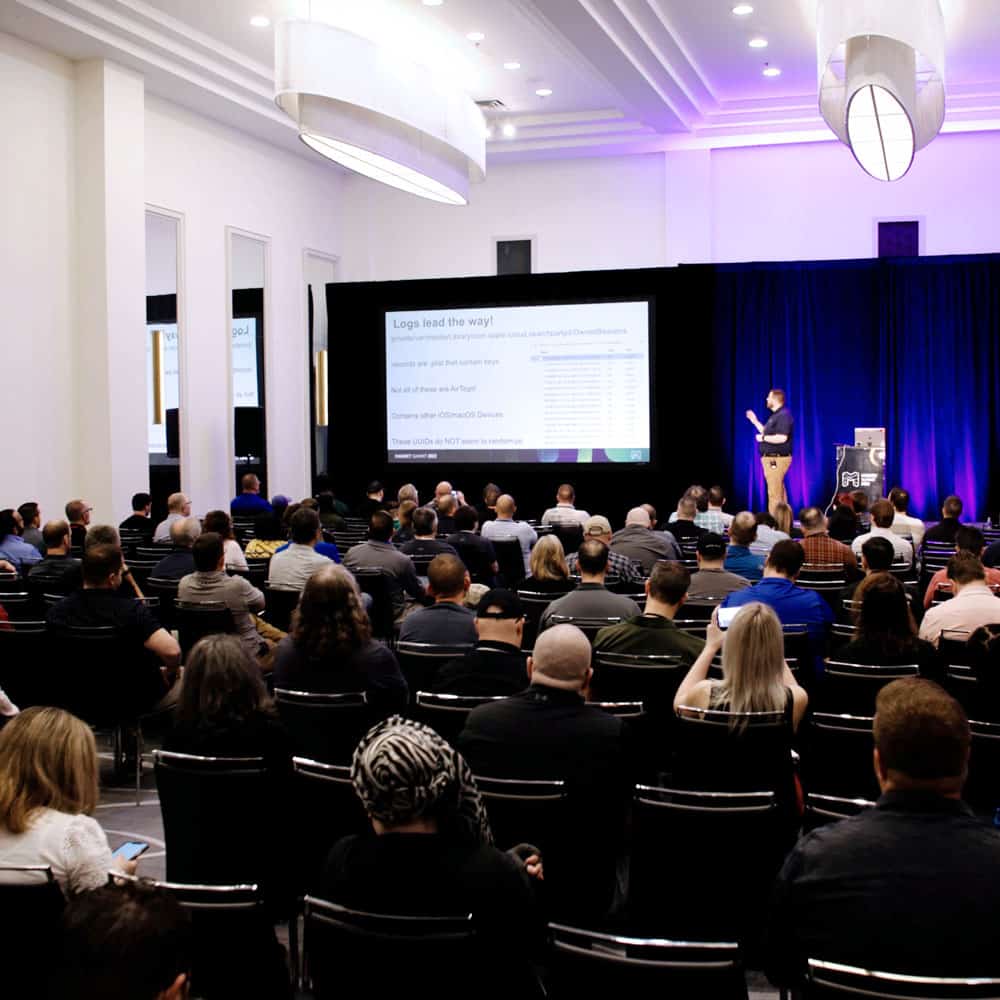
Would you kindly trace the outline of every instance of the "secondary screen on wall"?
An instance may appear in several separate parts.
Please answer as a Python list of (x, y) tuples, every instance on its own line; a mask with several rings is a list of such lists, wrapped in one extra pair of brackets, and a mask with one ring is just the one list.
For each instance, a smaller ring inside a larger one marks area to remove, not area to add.
[(650, 458), (649, 351), (649, 305), (648, 301), (390, 311), (385, 313), (387, 452), (389, 462), (476, 462), (549, 463), (649, 462)]

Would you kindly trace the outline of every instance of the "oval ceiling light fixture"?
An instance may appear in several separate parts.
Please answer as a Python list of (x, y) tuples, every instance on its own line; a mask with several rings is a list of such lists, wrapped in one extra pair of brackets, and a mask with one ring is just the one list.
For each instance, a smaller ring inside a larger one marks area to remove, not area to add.
[(250, 25), (257, 28), (265, 28), (270, 26), (271, 22), (267, 16), (263, 15), (256, 15), (250, 18)]
[(297, 124), (300, 139), (317, 153), (355, 172), (404, 191), (446, 204), (467, 205), (470, 180), (485, 179), (486, 122), (481, 111), (454, 78), (441, 72), (437, 60), (417, 46), (409, 58), (406, 37), (381, 42), (375, 24), (367, 37), (357, 32), (357, 26), (338, 25), (332, 12), (326, 20), (281, 20), (275, 30), (275, 103)]
[(466, 34), (466, 37), (469, 41), (477, 44), (483, 41), (486, 37), (484, 33), (479, 31), (473, 31)]
[(503, 68), (510, 71), (517, 70), (521, 68), (521, 63), (515, 60), (511, 60), (504, 63)]
[(505, 138), (515, 138), (517, 130), (516, 127), (513, 123), (508, 122), (503, 125), (502, 129), (502, 133)]
[(553, 92), (552, 88), (545, 87), (539, 88), (535, 91), (536, 96), (544, 98), (552, 96)]
[(754, 12), (753, 6), (747, 3), (740, 3), (732, 8), (732, 13), (736, 16), (743, 17), (748, 16)]
[(781, 75), (781, 68), (774, 66), (766, 65), (762, 72), (762, 76), (769, 78), (775, 78)]
[(762, 37), (755, 37), (750, 39), (748, 43), (749, 47), (753, 49), (762, 49), (768, 47), (768, 40)]
[(944, 72), (944, 23), (939, 0), (881, 0), (878, 5), (859, 0), (820, 0), (818, 24), (819, 98), (821, 114), (839, 139), (850, 148), (861, 167), (871, 176), (882, 181), (896, 181), (908, 173), (916, 152), (930, 143), (939, 134), (945, 115)]

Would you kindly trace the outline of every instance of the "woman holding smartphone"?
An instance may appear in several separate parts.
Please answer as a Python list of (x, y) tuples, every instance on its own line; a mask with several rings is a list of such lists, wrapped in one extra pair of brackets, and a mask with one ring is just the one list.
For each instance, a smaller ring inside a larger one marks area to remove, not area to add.
[[(131, 875), (136, 869), (136, 861), (113, 857), (104, 831), (91, 815), (98, 801), (98, 758), (92, 729), (70, 713), (54, 707), (30, 707), (15, 717), (0, 731), (0, 866), (48, 866), (65, 894), (94, 889), (107, 883), (109, 869), (116, 868)], [(36, 881), (37, 873), (0, 872), (0, 881), (8, 884)]]
[[(808, 704), (808, 695), (798, 684), (785, 662), (782, 629), (775, 612), (767, 605), (756, 602), (734, 609), (716, 609), (708, 626), (705, 647), (678, 688), (674, 701), (675, 710), (683, 706), (736, 713), (785, 711), (794, 730), (798, 729)], [(722, 649), (722, 681), (708, 679), (708, 672), (714, 657)], [(726, 631), (719, 627), (719, 619), (725, 616)]]

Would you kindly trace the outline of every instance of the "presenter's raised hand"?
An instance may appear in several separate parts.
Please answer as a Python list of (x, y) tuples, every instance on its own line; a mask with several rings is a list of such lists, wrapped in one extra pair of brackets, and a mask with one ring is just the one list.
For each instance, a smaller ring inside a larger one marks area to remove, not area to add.
[(755, 426), (759, 424), (758, 418), (755, 413), (752, 409), (748, 409), (745, 414), (747, 419)]

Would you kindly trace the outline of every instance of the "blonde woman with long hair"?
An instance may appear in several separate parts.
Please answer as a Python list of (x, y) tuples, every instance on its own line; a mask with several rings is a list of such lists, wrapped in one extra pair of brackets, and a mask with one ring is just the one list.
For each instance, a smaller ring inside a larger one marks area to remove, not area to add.
[(541, 536), (532, 549), (530, 557), (530, 575), (520, 585), (522, 590), (547, 593), (564, 593), (574, 588), (566, 561), (562, 542), (554, 533)]
[[(718, 609), (708, 626), (705, 647), (678, 688), (674, 701), (675, 710), (683, 706), (740, 713), (755, 712), (788, 712), (793, 729), (797, 729), (805, 713), (808, 702), (807, 692), (798, 685), (785, 660), (781, 625), (773, 609), (763, 603), (749, 603), (739, 609), (725, 632), (717, 624)], [(723, 680), (708, 679), (708, 672), (713, 659), (721, 648)]]
[[(48, 866), (65, 894), (98, 888), (108, 882), (108, 870), (113, 867), (134, 874), (136, 862), (113, 857), (105, 834), (92, 815), (98, 800), (98, 759), (93, 733), (85, 723), (69, 713), (53, 707), (31, 707), (12, 719), (0, 733), (0, 866)], [(32, 876), (0, 871), (0, 882), (32, 881)]]

